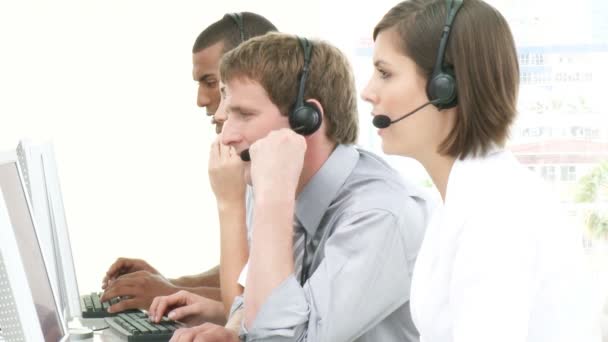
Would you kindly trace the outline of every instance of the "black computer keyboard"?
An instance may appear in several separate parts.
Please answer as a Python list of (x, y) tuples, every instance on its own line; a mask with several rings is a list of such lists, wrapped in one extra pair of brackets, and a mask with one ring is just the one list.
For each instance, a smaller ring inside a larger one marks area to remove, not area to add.
[(112, 316), (116, 315), (107, 312), (107, 308), (112, 305), (121, 301), (117, 298), (114, 298), (108, 302), (101, 302), (99, 298), (101, 297), (102, 293), (97, 293), (93, 292), (93, 293), (86, 295), (82, 295), (80, 299), (81, 303), (82, 318), (103, 318)]
[(120, 313), (113, 317), (107, 317), (105, 320), (113, 332), (129, 342), (162, 342), (169, 341), (174, 331), (184, 326), (183, 324), (163, 318), (160, 323), (154, 323), (149, 320), (147, 314), (142, 312), (132, 312), (128, 313)]

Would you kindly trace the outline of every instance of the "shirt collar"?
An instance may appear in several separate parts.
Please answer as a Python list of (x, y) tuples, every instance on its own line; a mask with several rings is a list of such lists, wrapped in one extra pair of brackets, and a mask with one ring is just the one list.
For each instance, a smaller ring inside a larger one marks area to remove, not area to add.
[(477, 165), (488, 160), (497, 154), (505, 151), (504, 147), (493, 143), (489, 147), (486, 153), (482, 155), (470, 155), (463, 159), (457, 157), (448, 176), (448, 181), (446, 191), (446, 198), (443, 205), (450, 203), (450, 206), (464, 204), (459, 202), (464, 202), (461, 200), (451, 200), (453, 199), (471, 192), (469, 182), (463, 180), (479, 177), (483, 177), (477, 171), (484, 171), (479, 169), (474, 165)]
[(297, 197), (295, 210), (297, 218), (309, 235), (313, 236), (317, 229), (327, 209), (346, 180), (353, 170), (359, 159), (359, 153), (353, 145), (337, 145), (337, 146), (319, 170), (304, 187), (300, 194)]

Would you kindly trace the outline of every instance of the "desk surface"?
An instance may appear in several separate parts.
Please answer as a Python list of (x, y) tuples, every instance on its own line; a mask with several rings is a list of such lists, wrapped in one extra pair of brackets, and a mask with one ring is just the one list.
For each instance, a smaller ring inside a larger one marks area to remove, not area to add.
[[(124, 342), (127, 340), (121, 337), (108, 328), (103, 330), (95, 331), (93, 338), (86, 339), (78, 341), (87, 342)], [(107, 325), (103, 319), (87, 319), (83, 320), (73, 319), (69, 324), (70, 328), (86, 327), (96, 329), (101, 328), (107, 326)], [(1, 330), (0, 331), (0, 342), (5, 342)]]
[[(102, 330), (94, 331), (94, 337), (79, 341), (86, 342), (125, 342), (127, 338), (122, 338), (118, 335), (114, 333), (111, 329), (107, 328)], [(69, 327), (72, 328), (85, 327), (91, 329), (98, 329), (103, 328), (109, 326), (105, 322), (103, 318), (98, 319), (74, 319), (69, 323)]]
[[(81, 340), (79, 341), (88, 342), (124, 342), (127, 340), (121, 338), (108, 329), (102, 331), (98, 331), (94, 333), (94, 337), (85, 340)], [(2, 334), (0, 330), (0, 342), (5, 342), (4, 337), (3, 339)]]

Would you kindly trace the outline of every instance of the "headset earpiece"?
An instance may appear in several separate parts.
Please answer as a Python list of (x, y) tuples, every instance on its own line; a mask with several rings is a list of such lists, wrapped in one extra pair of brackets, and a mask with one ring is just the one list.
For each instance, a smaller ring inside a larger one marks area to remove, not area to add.
[(306, 135), (312, 134), (318, 130), (322, 122), (322, 116), (319, 109), (314, 105), (304, 101), (305, 86), (309, 71), (312, 54), (312, 44), (305, 38), (297, 37), (304, 51), (304, 65), (299, 79), (297, 97), (293, 108), (289, 115), (289, 119), (290, 127), (299, 134)]
[(428, 81), (426, 90), (428, 98), (437, 108), (442, 109), (450, 108), (456, 106), (458, 101), (457, 96), (457, 85), (455, 75), (453, 68), (444, 65), (445, 52), (447, 45), (453, 22), (458, 11), (462, 6), (463, 0), (452, 0), (448, 5), (446, 22), (443, 29), (438, 51), (435, 65), (432, 73)]
[(436, 107), (440, 109), (451, 108), (457, 105), (457, 93), (456, 80), (452, 68), (444, 67), (442, 72), (431, 76), (427, 86), (427, 92), (429, 99), (436, 101)]
[(304, 103), (304, 104), (294, 109), (289, 117), (290, 127), (295, 131), (300, 134), (305, 135), (309, 135), (317, 131), (321, 124), (321, 117), (319, 109), (314, 104), (308, 103)]

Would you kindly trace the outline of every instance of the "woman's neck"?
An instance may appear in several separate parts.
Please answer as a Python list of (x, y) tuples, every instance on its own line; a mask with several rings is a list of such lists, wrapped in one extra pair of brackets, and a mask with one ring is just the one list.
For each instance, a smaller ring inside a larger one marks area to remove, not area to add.
[(424, 160), (420, 160), (420, 161), (428, 173), (431, 177), (440, 194), (443, 201), (445, 203), (448, 182), (450, 173), (455, 162), (456, 158), (448, 155), (444, 155), (437, 153), (430, 156)]

